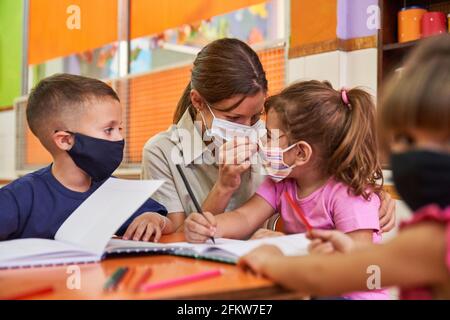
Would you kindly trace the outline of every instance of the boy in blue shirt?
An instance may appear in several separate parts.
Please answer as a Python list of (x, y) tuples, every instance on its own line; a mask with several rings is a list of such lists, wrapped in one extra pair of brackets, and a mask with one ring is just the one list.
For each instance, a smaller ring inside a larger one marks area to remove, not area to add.
[[(120, 101), (113, 89), (101, 81), (85, 77), (66, 74), (58, 74), (42, 80), (30, 94), (27, 107), (27, 118), (30, 129), (52, 156), (54, 162), (49, 166), (20, 178), (0, 189), (0, 240), (6, 240), (22, 238), (53, 238), (59, 228), (75, 209), (95, 191), (102, 183), (106, 181), (120, 164), (123, 158), (124, 140), (122, 136), (122, 118)], [(162, 233), (169, 233), (165, 207), (154, 200), (150, 199), (117, 231), (117, 235), (123, 235), (134, 240), (158, 241)]]

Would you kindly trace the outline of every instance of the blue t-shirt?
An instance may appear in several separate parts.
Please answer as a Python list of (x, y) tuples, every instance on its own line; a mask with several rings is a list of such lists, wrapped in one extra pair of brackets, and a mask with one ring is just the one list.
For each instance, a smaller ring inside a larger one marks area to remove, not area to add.
[[(78, 207), (85, 200), (105, 181), (98, 182), (94, 182), (89, 190), (85, 192), (78, 192), (72, 191), (63, 186), (52, 174), (51, 165), (18, 179), (6, 186), (0, 189), (0, 240), (8, 240), (22, 238), (40, 238), (53, 239), (58, 229), (63, 223)], [(116, 233), (118, 235), (123, 235), (129, 225), (136, 217), (145, 212), (156, 212), (163, 215), (167, 215), (167, 211), (165, 207), (152, 199), (150, 199), (128, 219)]]

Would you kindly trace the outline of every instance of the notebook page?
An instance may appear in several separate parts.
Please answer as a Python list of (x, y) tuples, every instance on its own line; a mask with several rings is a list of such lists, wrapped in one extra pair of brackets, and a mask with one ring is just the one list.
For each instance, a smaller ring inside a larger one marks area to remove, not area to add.
[(75, 246), (53, 240), (45, 239), (37, 239), (29, 238), (27, 239), (21, 239), (5, 241), (0, 242), (0, 268), (15, 266), (43, 264), (54, 264), (56, 258), (65, 258), (66, 261), (76, 257), (91, 260), (99, 259), (98, 256), (81, 251)]
[(102, 255), (105, 248), (112, 236), (129, 217), (140, 208), (143, 204), (163, 183), (163, 181), (157, 180), (127, 180), (110, 178), (101, 186), (85, 201), (75, 210), (59, 229), (55, 236), (56, 240), (72, 244), (81, 248), (88, 252), (98, 255)]
[(221, 244), (214, 246), (210, 246), (203, 251), (205, 254), (209, 251), (219, 254), (221, 253), (217, 249), (233, 254), (238, 257), (240, 257), (248, 253), (258, 247), (265, 244), (277, 246), (284, 254), (289, 256), (300, 255), (305, 255), (308, 253), (307, 249), (309, 242), (305, 234), (294, 234), (284, 236), (243, 241), (234, 241)]
[(108, 243), (105, 252), (110, 253), (125, 251), (131, 249), (160, 249), (173, 248), (175, 244), (171, 243), (159, 243), (140, 241), (127, 240), (117, 239), (111, 239)]
[(91, 255), (84, 253), (85, 254), (75, 256), (71, 256), (67, 257), (66, 256), (60, 257), (55, 257), (51, 258), (39, 256), (30, 258), (26, 258), (15, 260), (11, 260), (3, 262), (0, 262), (0, 269), (17, 268), (42, 267), (61, 265), (65, 265), (81, 263), (86, 264), (100, 261), (99, 257), (95, 255)]
[[(114, 252), (119, 250), (136, 249), (163, 249), (176, 248), (191, 249), (199, 253), (215, 245), (211, 243), (200, 244), (196, 244), (185, 242), (163, 243), (158, 243), (141, 241), (137, 241), (117, 239), (112, 239), (107, 243), (106, 251), (110, 252)], [(244, 242), (241, 240), (236, 240), (230, 239), (218, 238), (214, 240), (216, 241), (216, 245), (227, 244), (238, 242)]]

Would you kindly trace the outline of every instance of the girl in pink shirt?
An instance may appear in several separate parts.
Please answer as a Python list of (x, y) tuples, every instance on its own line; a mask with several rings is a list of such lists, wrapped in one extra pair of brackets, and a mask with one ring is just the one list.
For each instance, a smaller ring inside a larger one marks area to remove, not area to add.
[[(185, 223), (185, 232), (187, 240), (193, 242), (205, 242), (210, 236), (243, 239), (254, 233), (263, 222), (275, 213), (281, 214), (286, 233), (300, 233), (307, 232), (304, 225), (287, 201), (284, 192), (288, 193), (299, 205), (314, 228), (325, 229), (336, 229), (347, 233), (355, 242), (365, 244), (381, 240), (378, 211), (380, 206), (379, 194), (382, 187), (376, 182), (383, 177), (377, 156), (377, 143), (374, 131), (375, 123), (375, 107), (371, 96), (361, 89), (341, 90), (336, 92), (328, 82), (306, 81), (291, 85), (279, 94), (267, 99), (265, 105), (267, 133), (267, 141), (260, 142), (260, 151), (268, 177), (253, 197), (241, 207), (231, 212), (214, 216), (208, 213), (204, 216), (196, 213), (190, 214)], [(387, 299), (385, 291), (373, 291), (369, 293), (355, 293), (347, 296), (358, 299)]]
[(413, 212), (413, 218), (401, 224), (401, 230), (395, 238), (384, 244), (360, 246), (347, 234), (334, 230), (314, 230), (308, 234), (313, 241), (309, 244), (312, 254), (307, 257), (285, 257), (276, 247), (266, 246), (257, 249), (241, 259), (240, 265), (263, 275), (284, 286), (306, 294), (319, 295), (334, 295), (353, 290), (364, 290), (377, 277), (380, 286), (400, 286), (402, 299), (450, 299), (450, 73), (450, 35), (442, 35), (425, 40), (414, 52), (405, 65), (400, 78), (394, 77), (383, 93), (385, 94), (379, 115), (380, 132), (391, 156), (391, 165), (395, 186), (399, 194)]

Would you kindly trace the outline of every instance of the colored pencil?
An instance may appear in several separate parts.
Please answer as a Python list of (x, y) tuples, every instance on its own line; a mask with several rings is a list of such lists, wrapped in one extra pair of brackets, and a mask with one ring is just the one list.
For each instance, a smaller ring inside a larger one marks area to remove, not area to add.
[(220, 276), (223, 272), (219, 269), (210, 270), (191, 275), (181, 277), (173, 279), (166, 280), (154, 283), (148, 283), (141, 286), (141, 291), (146, 292), (152, 291), (169, 287), (178, 286), (185, 284), (210, 278)]
[(115, 271), (106, 282), (104, 286), (104, 290), (108, 291), (112, 291), (116, 290), (117, 287), (122, 278), (124, 277), (128, 270), (128, 268), (126, 267), (120, 267), (115, 270)]
[(52, 286), (46, 286), (48, 287), (44, 287), (33, 289), (32, 289), (28, 291), (13, 295), (9, 297), (4, 298), (0, 298), (0, 300), (16, 300), (27, 299), (40, 295), (51, 293), (55, 290)]
[(290, 205), (294, 210), (297, 214), (302, 222), (305, 226), (308, 232), (311, 232), (313, 228), (312, 227), (306, 218), (306, 217), (303, 211), (298, 205), (299, 204), (295, 203), (290, 195), (286, 190), (284, 193), (286, 198)]
[(152, 273), (152, 269), (149, 267), (147, 267), (139, 278), (134, 287), (134, 290), (135, 292), (139, 292), (141, 288), (141, 286), (145, 284), (147, 280), (151, 275)]

